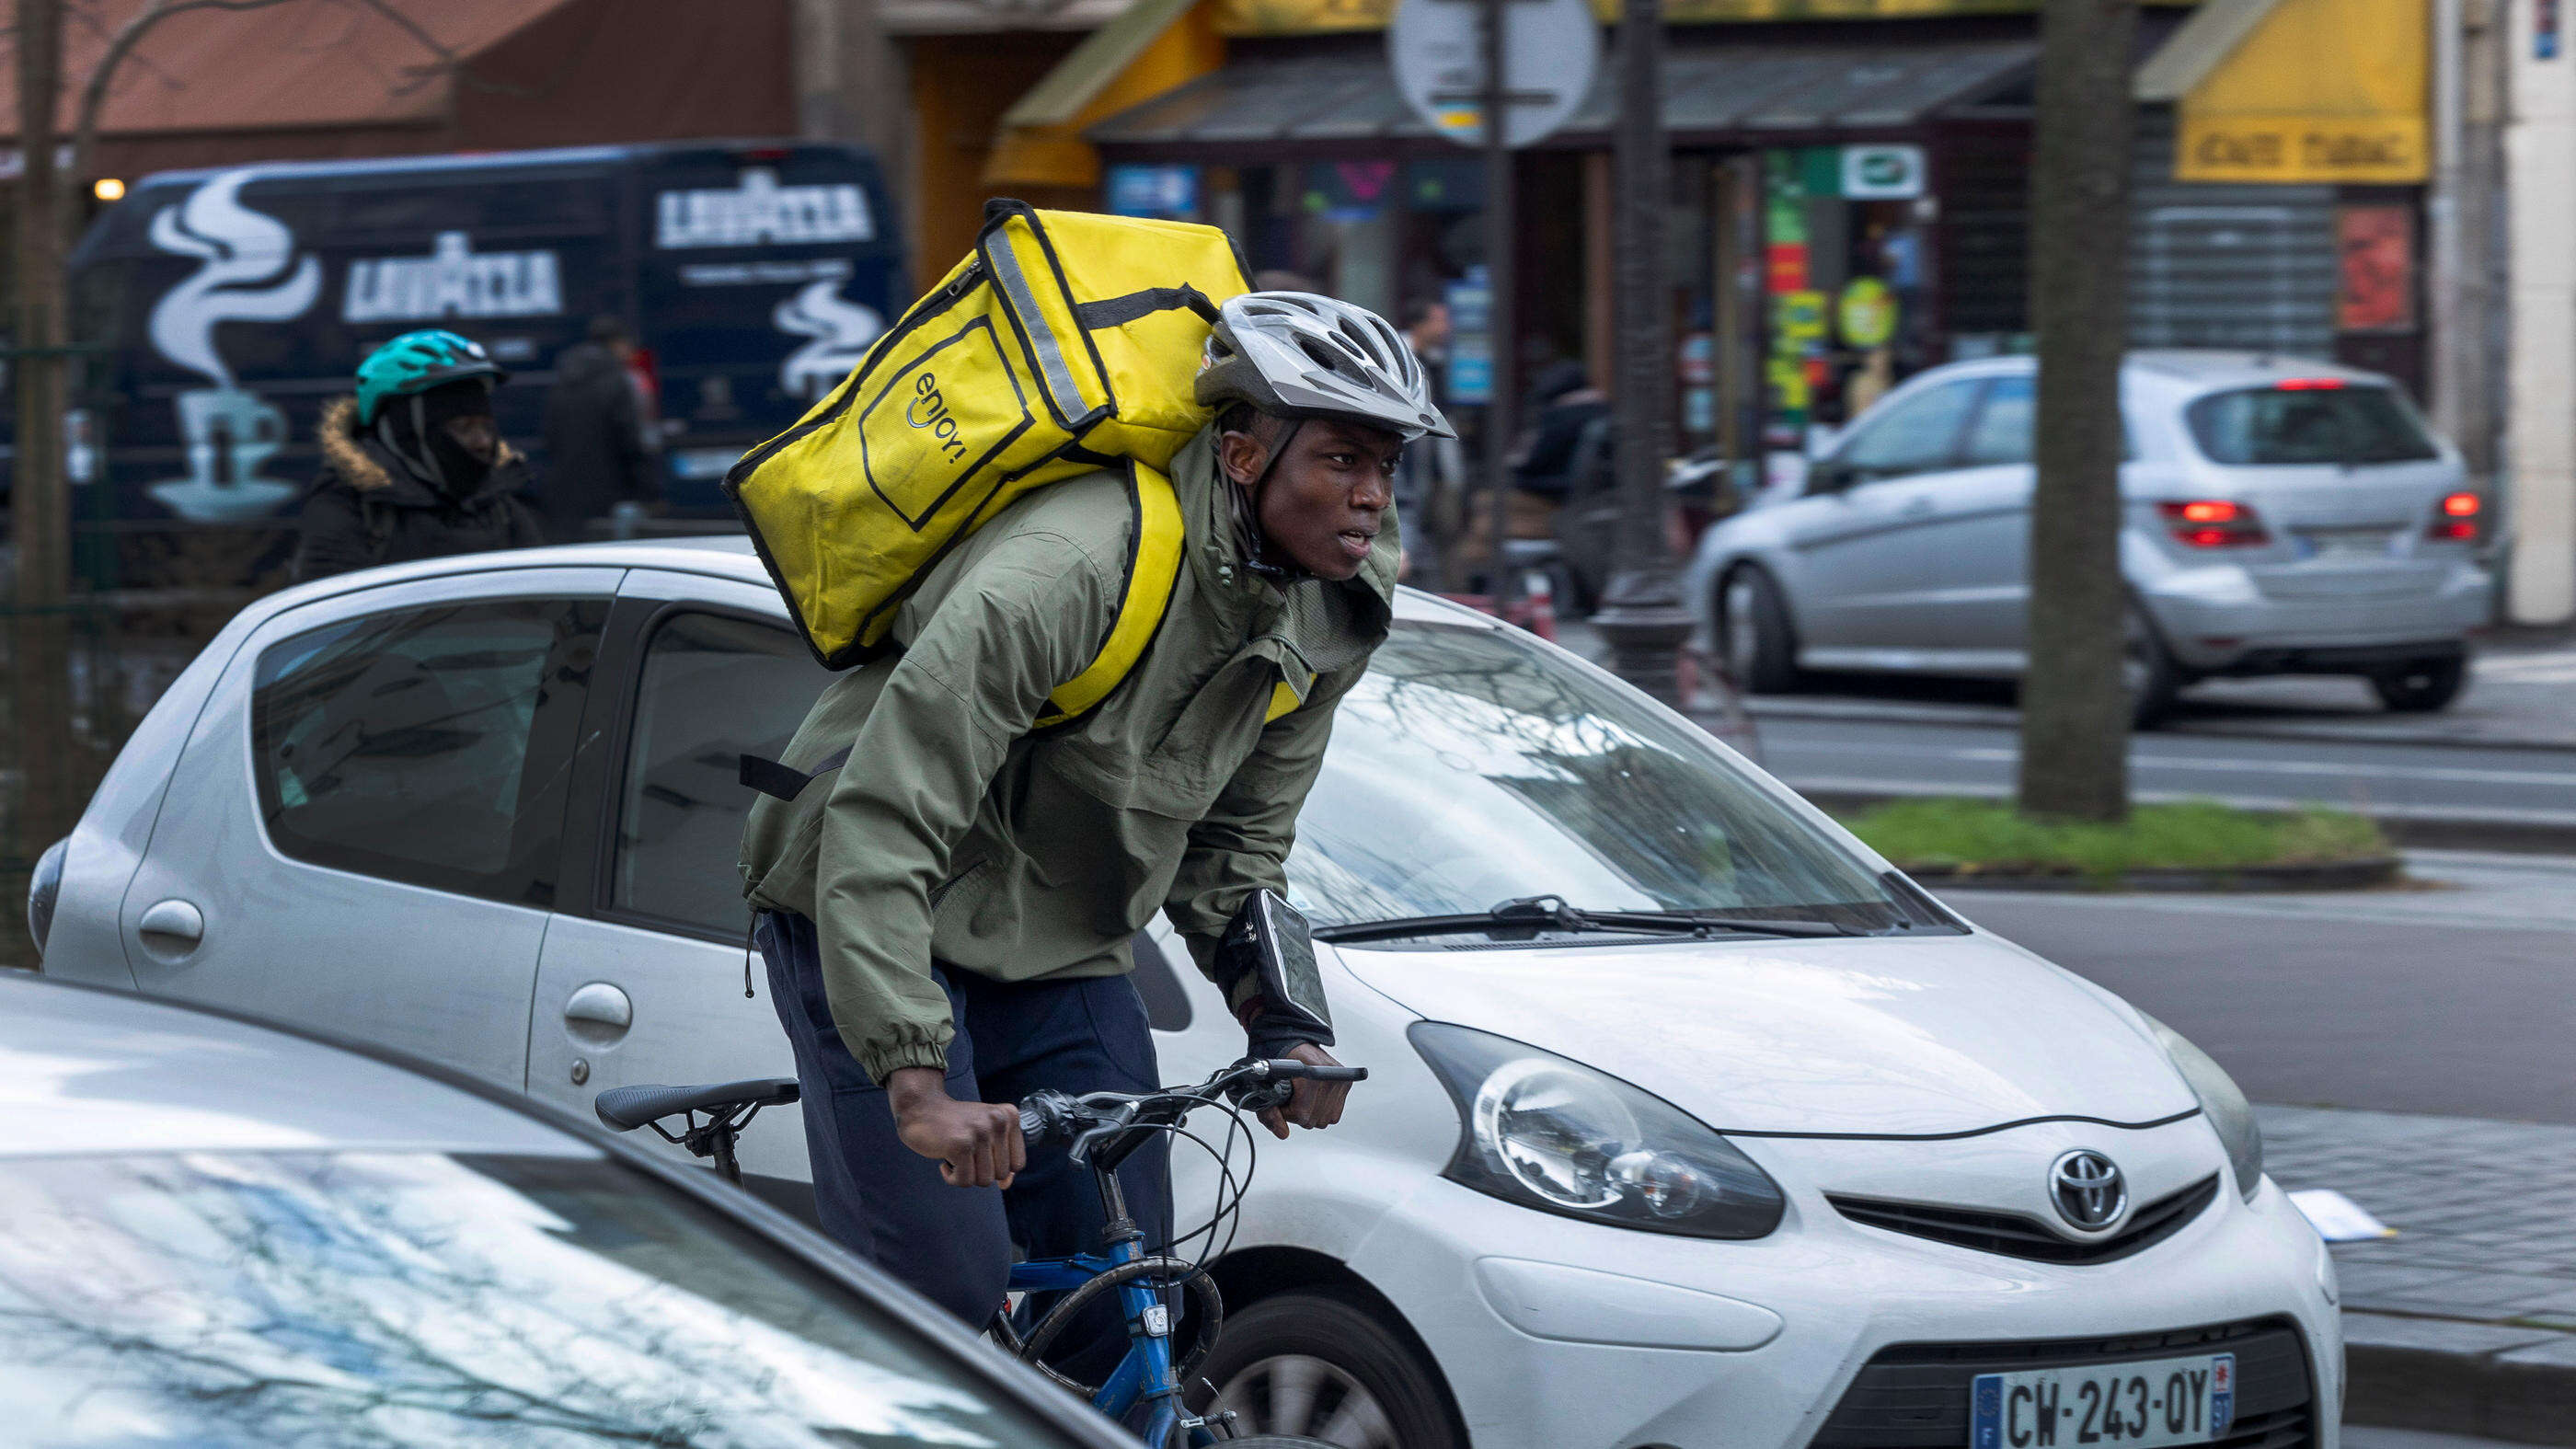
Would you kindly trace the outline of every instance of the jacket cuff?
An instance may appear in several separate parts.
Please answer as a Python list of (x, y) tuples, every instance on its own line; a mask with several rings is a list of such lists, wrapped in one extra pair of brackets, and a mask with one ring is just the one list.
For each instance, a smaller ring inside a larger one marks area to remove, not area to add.
[(944, 1046), (932, 1041), (864, 1046), (849, 1042), (852, 1053), (873, 1083), (882, 1088), (893, 1071), (914, 1067), (929, 1067), (945, 1074), (947, 1063)]

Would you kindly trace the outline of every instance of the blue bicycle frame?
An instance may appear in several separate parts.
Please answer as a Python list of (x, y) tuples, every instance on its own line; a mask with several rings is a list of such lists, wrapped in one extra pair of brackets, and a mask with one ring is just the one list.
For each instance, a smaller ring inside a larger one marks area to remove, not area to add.
[[(1145, 1444), (1163, 1449), (1182, 1423), (1181, 1387), (1172, 1354), (1169, 1307), (1153, 1286), (1129, 1281), (1115, 1288), (1130, 1340), (1129, 1350), (1092, 1396), (1093, 1407), (1122, 1424), (1140, 1403), (1152, 1403), (1149, 1419), (1141, 1434)], [(1009, 1289), (1031, 1293), (1066, 1292), (1142, 1256), (1140, 1236), (1108, 1242), (1104, 1252), (1015, 1263), (1009, 1274)]]

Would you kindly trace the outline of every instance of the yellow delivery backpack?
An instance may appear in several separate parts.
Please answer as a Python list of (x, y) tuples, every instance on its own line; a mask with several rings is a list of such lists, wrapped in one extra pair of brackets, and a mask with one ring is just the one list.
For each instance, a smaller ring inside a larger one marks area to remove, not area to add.
[(1122, 609), (1095, 664), (1052, 696), (1041, 726), (1062, 723), (1102, 700), (1139, 658), (1168, 604), (1182, 556), (1181, 516), (1163, 469), (1211, 415), (1193, 400), (1193, 381), (1218, 305), (1250, 288), (1246, 269), (1229, 236), (1212, 226), (1035, 209), (1015, 201), (991, 202), (974, 250), (876, 342), (852, 374), (788, 431), (746, 454), (727, 475), (725, 486), (810, 648), (827, 668), (846, 668), (882, 653), (898, 607), (932, 566), (1017, 496), (1073, 475), (1106, 468), (1123, 473), (1134, 492), (1138, 530)]

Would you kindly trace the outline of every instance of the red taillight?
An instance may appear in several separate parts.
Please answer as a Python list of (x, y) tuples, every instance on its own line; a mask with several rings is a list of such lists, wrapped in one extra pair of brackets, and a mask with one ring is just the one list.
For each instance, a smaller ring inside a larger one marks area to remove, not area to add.
[(2269, 543), (2268, 535), (2250, 507), (2227, 500), (2194, 500), (2181, 502), (2161, 502), (2155, 506), (2177, 540), (2193, 548), (2215, 548), (2257, 546)]
[(2463, 491), (2447, 495), (2440, 501), (2439, 515), (2428, 527), (2427, 536), (2436, 541), (2475, 542), (2479, 532), (2478, 517), (2482, 511), (2483, 501), (2478, 494)]
[(2275, 390), (2292, 391), (2335, 390), (2343, 389), (2347, 384), (2343, 379), (2326, 377), (2322, 378), (2293, 378), (2281, 379), (2274, 384)]

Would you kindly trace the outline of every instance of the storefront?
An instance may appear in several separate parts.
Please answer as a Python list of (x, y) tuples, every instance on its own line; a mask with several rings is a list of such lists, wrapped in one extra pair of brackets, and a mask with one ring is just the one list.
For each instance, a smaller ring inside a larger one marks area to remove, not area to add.
[[(1798, 444), (1810, 424), (1831, 424), (1921, 366), (2022, 344), (2023, 200), (2033, 46), (2026, 21), (2004, 20), (1674, 29), (1665, 101), (1674, 148), (1671, 227), (1676, 414), (1687, 447), (1721, 446), (1731, 457)], [(1414, 300), (1471, 300), (1482, 280), (1484, 187), (1478, 158), (1423, 126), (1394, 91), (1377, 36), (1231, 42), (1225, 67), (1084, 129), (1102, 159), (1109, 208), (1215, 222), (1242, 238), (1255, 269), (1281, 271), (1393, 316)], [(1609, 375), (1612, 96), (1605, 81), (1560, 133), (1518, 157), (1521, 377), (1561, 359), (1582, 361), (1596, 380)], [(1457, 401), (1475, 401), (1480, 378), (1458, 378)]]

